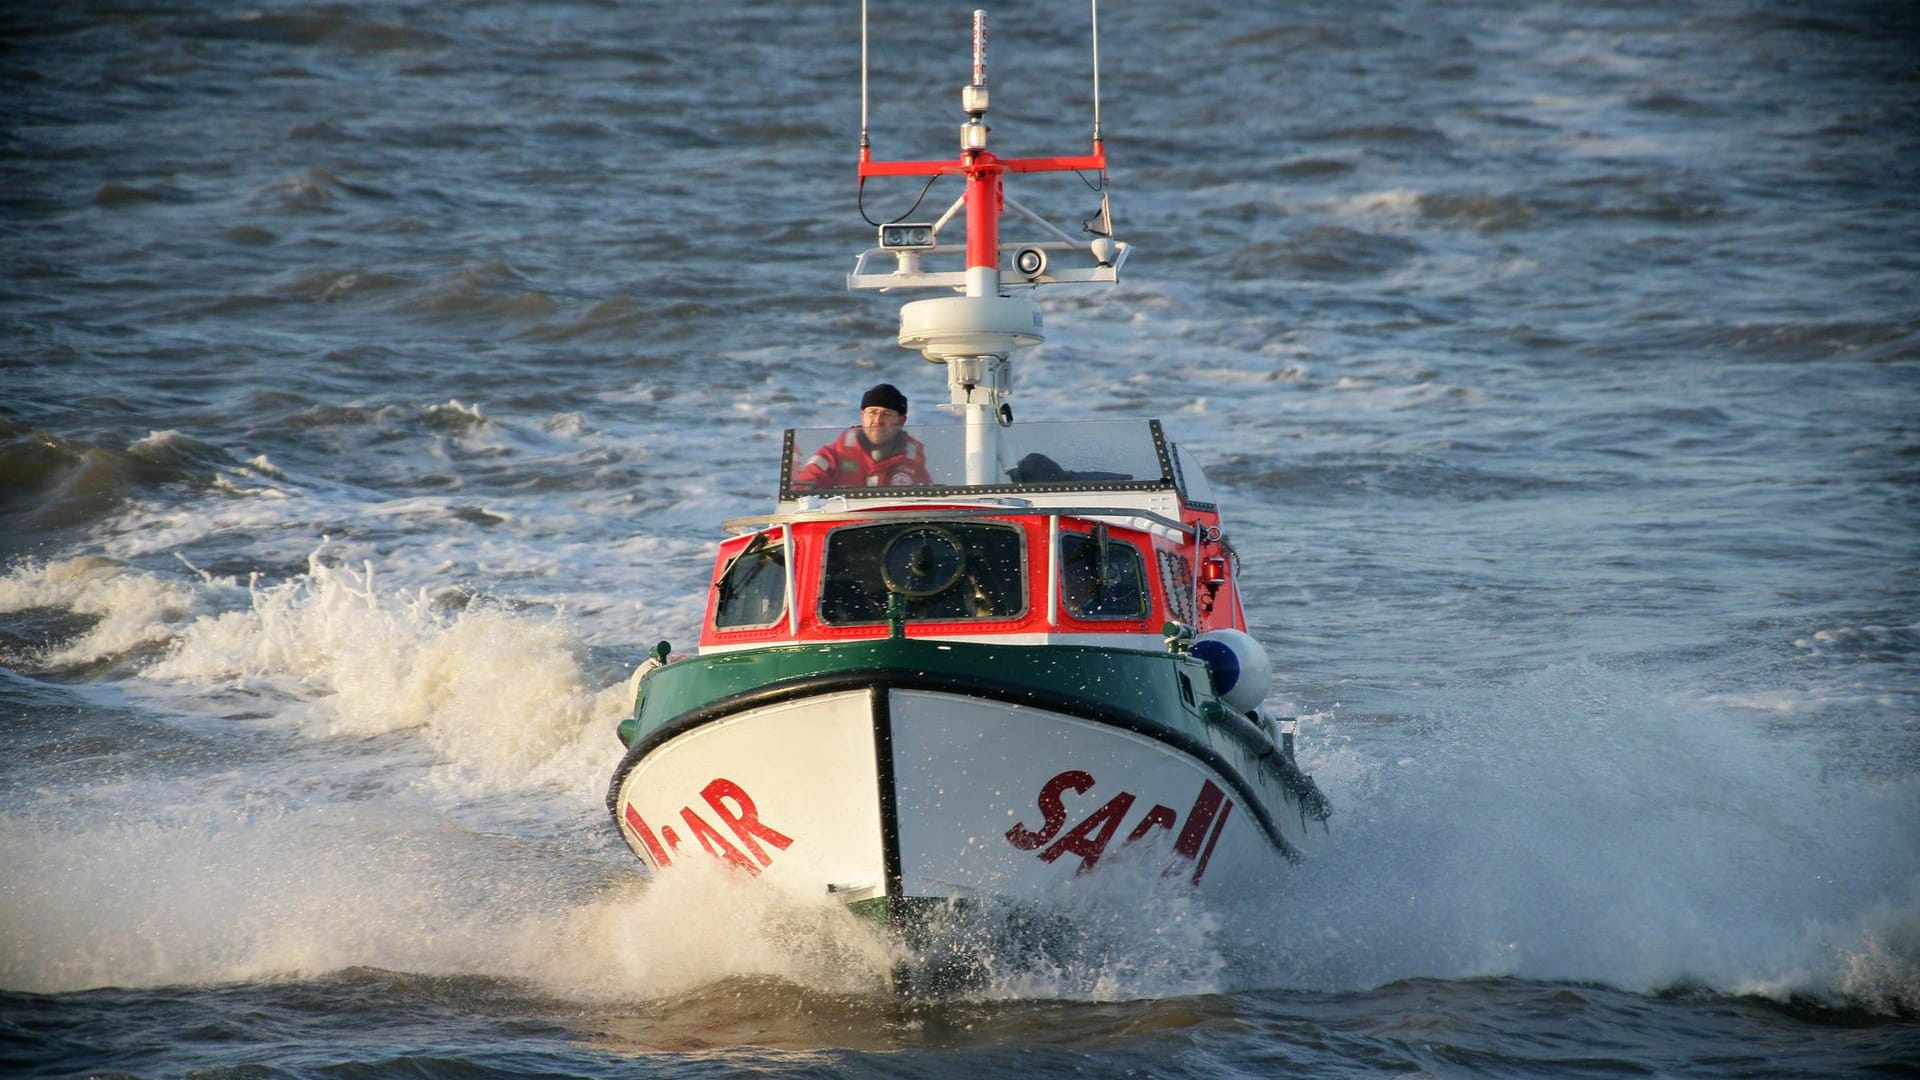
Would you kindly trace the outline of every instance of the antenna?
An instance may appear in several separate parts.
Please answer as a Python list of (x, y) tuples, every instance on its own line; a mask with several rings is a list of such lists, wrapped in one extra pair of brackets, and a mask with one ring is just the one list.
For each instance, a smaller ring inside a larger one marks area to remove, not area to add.
[[(861, 62), (860, 91), (861, 107), (859, 144), (864, 156), (869, 147), (868, 51), (868, 27), (867, 0), (861, 0), (860, 10), (861, 14), (860, 42)], [(1097, 115), (1097, 90), (1096, 93), (1096, 133), (1098, 128)]]
[[(989, 149), (986, 12), (972, 12), (972, 80), (962, 87), (958, 156), (943, 160), (874, 160), (868, 145), (866, 3), (862, 0), (862, 141), (857, 177), (958, 177), (964, 182), (964, 193), (935, 223), (895, 222), (879, 226), (879, 245), (861, 253), (848, 280), (849, 289), (945, 288), (961, 294), (910, 302), (901, 307), (898, 343), (947, 368), (950, 402), (942, 407), (962, 415), (966, 431), (966, 475), (968, 484), (985, 484), (1004, 471), (1002, 428), (1012, 421), (1002, 402), (1011, 392), (1013, 353), (1045, 341), (1042, 314), (1036, 303), (1008, 293), (1057, 282), (1114, 283), (1130, 249), (1111, 236), (1098, 105), (1097, 5), (1091, 8), (1094, 21), (1094, 137), (1090, 154), (1005, 159)], [(1100, 173), (1100, 228), (1089, 242), (1075, 239), (1003, 194), (1009, 176), (1047, 172)], [(1040, 239), (1001, 243), (1002, 210), (1011, 210), (1044, 232)], [(963, 254), (958, 270), (924, 270), (922, 259)], [(941, 243), (940, 232), (958, 216), (964, 223), (964, 243)], [(888, 273), (875, 263), (891, 255), (894, 265)]]
[(1099, 69), (1099, 42), (1097, 12), (1097, 0), (1090, 0), (1090, 12), (1092, 47), (1093, 130), (1091, 139), (1097, 147), (1102, 141), (1100, 115)]
[(977, 86), (986, 86), (986, 59), (987, 45), (986, 12), (982, 9), (977, 9), (972, 13), (973, 23), (973, 54), (972, 85)]
[[(859, 145), (863, 152), (870, 150), (869, 39), (868, 0), (860, 0), (860, 133)], [(1097, 148), (1103, 141), (1101, 125), (1098, 14), (1098, 0), (1089, 0), (1092, 54), (1092, 141)], [(973, 11), (973, 57), (972, 86), (981, 88), (983, 95), (986, 84), (986, 57), (987, 37), (984, 8)]]

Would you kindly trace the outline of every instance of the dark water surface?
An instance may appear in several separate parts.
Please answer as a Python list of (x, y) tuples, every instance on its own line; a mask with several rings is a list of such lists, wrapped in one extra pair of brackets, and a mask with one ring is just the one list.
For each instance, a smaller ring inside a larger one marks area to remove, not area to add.
[[(890, 947), (848, 916), (696, 877), (647, 887), (604, 816), (626, 674), (657, 639), (693, 642), (720, 520), (768, 509), (781, 428), (842, 422), (857, 389), (886, 377), (908, 390), (916, 425), (940, 422), (941, 371), (892, 345), (898, 298), (845, 293), (843, 276), (872, 235), (854, 199), (859, 24), (854, 3), (179, 3), (10, 4), (0, 22), (0, 818), (0, 1071), (10, 1075), (1773, 1076), (1913, 1075), (1920, 1048), (1920, 28), (1911, 3), (1110, 3), (1101, 13), (1102, 109), (1119, 235), (1136, 246), (1118, 289), (1043, 293), (1051, 340), (1023, 361), (1014, 404), (1024, 419), (1156, 415), (1207, 463), (1253, 586), (1250, 619), (1278, 663), (1272, 707), (1303, 716), (1299, 753), (1337, 808), (1318, 857), (1227, 911), (1116, 890), (1084, 899), (1082, 948), (1060, 965), (1007, 962), (965, 999), (901, 1002), (880, 990)], [(1091, 128), (1085, 9), (1023, 2), (991, 9), (995, 149), (1013, 155), (1083, 152)], [(875, 153), (896, 159), (950, 155), (972, 5), (874, 3)], [(1013, 195), (1072, 224), (1097, 202), (1077, 179), (1057, 176)], [(869, 184), (868, 214), (901, 215), (920, 185)]]

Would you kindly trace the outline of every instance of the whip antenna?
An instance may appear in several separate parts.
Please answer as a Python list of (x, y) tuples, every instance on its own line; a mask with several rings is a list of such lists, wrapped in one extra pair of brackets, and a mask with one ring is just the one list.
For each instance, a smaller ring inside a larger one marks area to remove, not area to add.
[(1099, 45), (1097, 11), (1097, 0), (1090, 0), (1090, 9), (1092, 34), (1093, 124), (1092, 140), (1096, 145), (1102, 142), (1100, 116), (1099, 70)]
[(978, 87), (986, 85), (986, 55), (987, 49), (986, 12), (982, 9), (976, 9), (973, 13), (973, 50), (972, 85)]
[[(862, 0), (860, 8), (861, 15), (860, 80), (861, 113), (860, 124), (860, 146), (863, 151), (869, 148), (868, 63), (868, 27), (867, 0)], [(1096, 105), (1096, 132), (1097, 130), (1097, 103)]]

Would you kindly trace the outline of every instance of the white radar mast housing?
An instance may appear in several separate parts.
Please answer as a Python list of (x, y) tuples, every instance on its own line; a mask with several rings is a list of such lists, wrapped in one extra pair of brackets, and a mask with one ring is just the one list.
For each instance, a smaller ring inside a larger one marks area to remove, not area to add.
[(1042, 315), (1037, 305), (1025, 299), (993, 296), (962, 296), (919, 300), (903, 305), (900, 314), (899, 346), (919, 350), (929, 361), (944, 362), (953, 359), (988, 356), (1009, 357), (1015, 349), (1041, 344), (1045, 339)]

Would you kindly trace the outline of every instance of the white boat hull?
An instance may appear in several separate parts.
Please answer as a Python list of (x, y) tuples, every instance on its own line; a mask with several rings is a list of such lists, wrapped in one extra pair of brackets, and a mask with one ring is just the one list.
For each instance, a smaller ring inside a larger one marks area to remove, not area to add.
[(1297, 807), (1249, 806), (1260, 793), (1177, 745), (1114, 723), (1001, 700), (933, 690), (875, 685), (755, 705), (682, 731), (650, 748), (618, 782), (613, 809), (629, 846), (657, 874), (690, 859), (713, 858), (800, 895), (834, 894), (853, 903), (878, 897), (924, 899), (985, 896), (1039, 904), (1064, 887), (1100, 888), (1099, 866), (1129, 851), (1156, 858), (1204, 892), (1235, 887), (1298, 856), (1308, 839), (1307, 816)]

